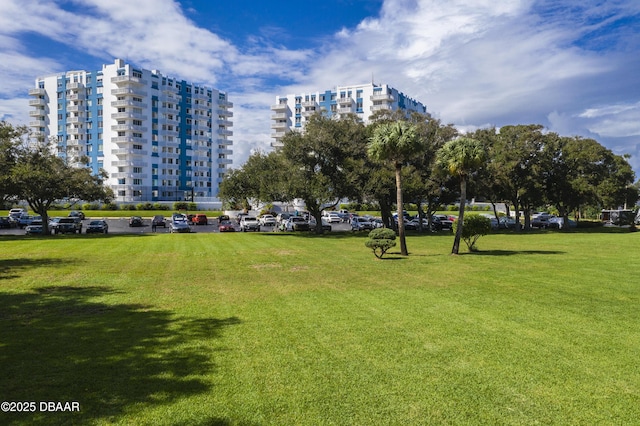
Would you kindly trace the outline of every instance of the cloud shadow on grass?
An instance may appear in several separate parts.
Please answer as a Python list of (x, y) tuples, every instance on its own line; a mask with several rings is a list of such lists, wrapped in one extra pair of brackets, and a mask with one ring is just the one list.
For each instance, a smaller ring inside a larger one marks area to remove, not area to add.
[[(181, 319), (174, 316), (172, 312), (138, 304), (108, 304), (91, 299), (117, 295), (115, 291), (107, 287), (89, 287), (49, 286), (22, 293), (0, 293), (0, 361), (4, 367), (0, 379), (0, 401), (78, 401), (81, 413), (1, 413), (8, 423), (36, 425), (61, 424), (88, 424), (98, 422), (116, 422), (120, 415), (156, 405), (168, 404), (178, 399), (210, 391), (212, 386), (204, 377), (215, 371), (215, 351), (212, 347), (212, 340), (220, 338), (223, 329), (241, 322), (238, 318)], [(227, 424), (225, 419), (216, 419), (215, 424)]]

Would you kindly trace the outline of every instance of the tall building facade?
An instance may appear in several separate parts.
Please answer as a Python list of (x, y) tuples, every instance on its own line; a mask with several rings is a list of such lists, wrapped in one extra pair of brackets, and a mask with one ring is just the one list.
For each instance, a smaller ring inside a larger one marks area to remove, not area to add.
[(232, 163), (232, 105), (225, 92), (162, 75), (159, 71), (140, 69), (117, 58), (113, 64), (105, 65), (99, 71), (71, 71), (37, 78), (35, 88), (30, 90), (30, 125), (36, 137), (43, 141), (51, 141), (59, 155), (71, 164), (89, 166), (96, 174), (102, 169), (108, 173), (107, 184), (113, 189), (116, 202), (151, 202), (191, 200), (198, 202), (216, 201), (219, 184)]
[(408, 113), (412, 111), (426, 113), (426, 106), (402, 93), (386, 84), (368, 84), (348, 86), (337, 86), (335, 89), (301, 94), (294, 94), (276, 97), (276, 103), (271, 106), (272, 146), (277, 147), (282, 146), (281, 139), (289, 131), (303, 130), (307, 119), (316, 112), (321, 111), (329, 116), (340, 114), (355, 113), (364, 123), (368, 122), (370, 116), (378, 110), (403, 110)]

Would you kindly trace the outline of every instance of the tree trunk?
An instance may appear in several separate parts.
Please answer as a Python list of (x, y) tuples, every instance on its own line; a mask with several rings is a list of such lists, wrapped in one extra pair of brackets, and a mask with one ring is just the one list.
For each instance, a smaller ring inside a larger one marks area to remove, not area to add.
[(452, 249), (452, 254), (458, 255), (462, 231), (464, 224), (464, 214), (466, 203), (466, 178), (461, 176), (460, 185), (460, 206), (459, 211), (458, 222), (454, 242)]
[(407, 251), (405, 234), (404, 223), (403, 206), (403, 202), (401, 182), (401, 164), (396, 164), (395, 168), (396, 182), (397, 207), (398, 221), (398, 234), (400, 241), (401, 255), (408, 256), (408, 251)]

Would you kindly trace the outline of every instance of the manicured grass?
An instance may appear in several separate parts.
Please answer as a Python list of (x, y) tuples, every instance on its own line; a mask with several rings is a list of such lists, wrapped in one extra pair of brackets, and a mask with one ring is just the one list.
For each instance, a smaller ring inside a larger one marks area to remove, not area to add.
[(3, 367), (0, 382), (0, 401), (79, 401), (81, 413), (0, 413), (0, 422), (29, 425), (70, 424), (236, 424), (240, 425), (515, 424), (636, 424), (640, 414), (640, 286), (637, 279), (640, 233), (610, 232), (602, 228), (591, 232), (486, 235), (478, 241), (480, 253), (450, 256), (452, 235), (408, 236), (409, 257), (400, 257), (395, 249), (380, 261), (364, 246), (365, 234), (295, 235), (285, 233), (73, 236), (50, 238), (0, 237), (0, 359)]

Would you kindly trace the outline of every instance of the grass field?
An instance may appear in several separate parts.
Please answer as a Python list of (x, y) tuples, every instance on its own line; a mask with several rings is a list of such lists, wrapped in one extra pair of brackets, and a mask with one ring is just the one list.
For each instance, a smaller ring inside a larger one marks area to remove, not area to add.
[(81, 412), (37, 412), (0, 413), (0, 424), (46, 425), (59, 424), (271, 425), (574, 424), (638, 424), (640, 417), (640, 284), (638, 278), (640, 234), (597, 230), (589, 232), (490, 235), (479, 239), (479, 253), (450, 256), (452, 235), (408, 236), (409, 257), (403, 258), (393, 248), (387, 259), (377, 260), (364, 245), (365, 235), (293, 235), (284, 233), (73, 236), (50, 238), (0, 237), (0, 401), (79, 401)]

